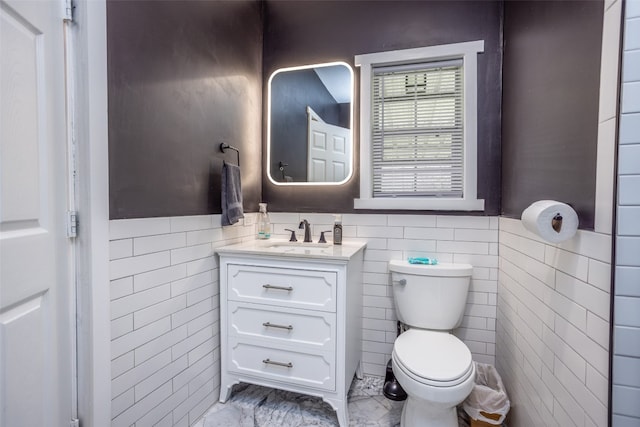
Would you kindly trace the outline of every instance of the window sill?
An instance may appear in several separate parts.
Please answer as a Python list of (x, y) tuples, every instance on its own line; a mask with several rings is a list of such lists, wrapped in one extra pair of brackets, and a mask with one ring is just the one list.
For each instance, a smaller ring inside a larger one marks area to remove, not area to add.
[(479, 199), (466, 200), (464, 199), (442, 199), (434, 198), (430, 199), (424, 198), (420, 199), (416, 198), (362, 198), (358, 199), (354, 199), (354, 209), (389, 210), (431, 210), (462, 211), (484, 211), (484, 199)]

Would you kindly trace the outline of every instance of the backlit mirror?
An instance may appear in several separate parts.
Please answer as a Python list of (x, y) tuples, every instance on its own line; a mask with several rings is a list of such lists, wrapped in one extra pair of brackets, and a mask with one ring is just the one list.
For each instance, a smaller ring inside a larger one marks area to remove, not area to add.
[(353, 145), (352, 128), (353, 106), (353, 71), (348, 64), (341, 62), (278, 69), (269, 78), (268, 94), (267, 167), (269, 179), (277, 185), (338, 185), (350, 180), (353, 168)]

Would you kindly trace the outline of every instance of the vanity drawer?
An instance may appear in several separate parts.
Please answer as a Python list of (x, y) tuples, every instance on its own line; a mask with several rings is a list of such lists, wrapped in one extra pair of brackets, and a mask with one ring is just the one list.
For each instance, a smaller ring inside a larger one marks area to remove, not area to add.
[(326, 352), (308, 353), (301, 351), (267, 347), (259, 344), (251, 343), (229, 337), (228, 356), (229, 363), (228, 367), (230, 371), (240, 374), (293, 384), (327, 390), (335, 390), (335, 354)]
[(312, 350), (319, 351), (333, 351), (335, 347), (335, 338), (336, 330), (335, 325), (336, 317), (335, 313), (294, 309), (229, 301), (227, 305), (229, 334), (240, 339), (246, 339), (261, 338), (267, 340), (271, 340), (275, 343), (286, 343), (299, 346), (305, 346)]
[(227, 264), (228, 299), (238, 301), (334, 312), (336, 308), (336, 293), (337, 273), (332, 271), (294, 269), (243, 265)]

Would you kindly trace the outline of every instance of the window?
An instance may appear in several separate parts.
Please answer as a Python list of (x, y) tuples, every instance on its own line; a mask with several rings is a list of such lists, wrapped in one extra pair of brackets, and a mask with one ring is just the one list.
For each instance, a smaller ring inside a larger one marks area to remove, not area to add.
[(373, 192), (373, 197), (419, 196), (460, 198), (463, 194), (463, 121), (462, 60), (455, 61), (424, 63), (407, 66), (375, 67), (373, 71), (372, 100)]
[(483, 51), (483, 41), (379, 53), (356, 56), (356, 65), (361, 66), (361, 196), (355, 202), (355, 208), (366, 209), (472, 210), (484, 210), (484, 200), (477, 200), (476, 96), (477, 54)]

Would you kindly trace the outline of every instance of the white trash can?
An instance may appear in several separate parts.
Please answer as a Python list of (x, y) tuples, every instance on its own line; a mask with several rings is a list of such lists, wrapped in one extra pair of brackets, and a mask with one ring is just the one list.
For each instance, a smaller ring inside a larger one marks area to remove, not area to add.
[(463, 409), (470, 417), (470, 427), (487, 427), (498, 426), (502, 424), (510, 408), (510, 402), (507, 396), (505, 388), (500, 376), (493, 365), (474, 362), (476, 366), (476, 383), (471, 393), (463, 403)]

